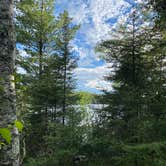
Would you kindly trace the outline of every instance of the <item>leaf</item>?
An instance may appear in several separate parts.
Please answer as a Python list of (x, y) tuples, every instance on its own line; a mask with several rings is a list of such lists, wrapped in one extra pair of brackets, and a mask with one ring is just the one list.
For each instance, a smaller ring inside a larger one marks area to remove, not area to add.
[(0, 135), (1, 135), (3, 139), (5, 139), (8, 144), (12, 143), (11, 142), (12, 137), (11, 134), (10, 130), (6, 128), (0, 128)]
[(16, 119), (15, 124), (16, 127), (19, 131), (20, 133), (22, 131), (24, 126), (23, 126), (22, 122), (21, 122), (17, 120)]
[(1, 142), (0, 143), (0, 151), (4, 145), (5, 147), (5, 143)]
[(4, 146), (5, 144), (6, 143), (0, 142), (0, 146)]

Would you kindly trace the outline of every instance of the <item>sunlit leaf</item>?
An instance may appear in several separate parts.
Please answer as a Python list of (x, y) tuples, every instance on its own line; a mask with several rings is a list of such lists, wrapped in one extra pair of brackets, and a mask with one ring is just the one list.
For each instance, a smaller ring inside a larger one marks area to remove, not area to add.
[(17, 120), (15, 121), (15, 125), (19, 131), (20, 133), (22, 131), (24, 126), (23, 126), (22, 122), (21, 122)]
[(12, 143), (11, 142), (12, 136), (10, 130), (6, 128), (0, 128), (0, 135), (1, 135), (3, 139), (5, 139), (8, 144)]

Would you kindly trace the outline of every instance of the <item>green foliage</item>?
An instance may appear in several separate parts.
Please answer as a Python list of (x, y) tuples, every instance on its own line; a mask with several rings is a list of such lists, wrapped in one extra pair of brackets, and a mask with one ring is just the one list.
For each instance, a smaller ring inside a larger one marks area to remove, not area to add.
[(114, 146), (113, 151), (115, 154), (118, 150), (119, 154), (118, 158), (116, 155), (112, 155), (112, 163), (114, 163), (120, 166), (121, 165), (123, 164), (124, 166), (137, 164), (138, 165), (145, 166), (149, 165), (158, 166), (160, 162), (160, 164), (164, 163), (166, 159), (164, 154), (166, 149), (165, 148), (165, 142), (158, 142), (154, 143), (145, 144), (133, 145), (125, 145), (121, 144), (121, 145)]
[[(7, 128), (0, 128), (0, 136), (9, 144), (11, 144), (12, 136), (11, 130), (12, 130), (14, 126), (10, 125), (12, 126), (10, 126)], [(22, 132), (23, 128), (23, 124), (19, 121), (17, 119), (14, 123), (15, 127), (17, 128), (19, 132)], [(0, 142), (0, 150), (2, 146), (6, 145), (4, 142)]]
[[(102, 52), (102, 56), (108, 63), (112, 63), (114, 67), (114, 72), (110, 72), (110, 75), (105, 79), (113, 82), (113, 92), (105, 92), (100, 102), (107, 105), (102, 110), (98, 110), (97, 113), (99, 119), (93, 128), (93, 137), (103, 141), (107, 140), (106, 154), (109, 155), (111, 165), (127, 166), (132, 165), (145, 166), (152, 165), (156, 166), (160, 165), (164, 165), (165, 159), (165, 145), (166, 135), (164, 131), (166, 125), (165, 120), (165, 110), (166, 106), (163, 102), (165, 99), (165, 85), (164, 87), (165, 72), (162, 68), (165, 66), (164, 59), (165, 56), (163, 52), (165, 48), (162, 43), (164, 42), (163, 35), (160, 31), (155, 30), (148, 26), (146, 28), (141, 24), (144, 22), (148, 22), (155, 21), (150, 17), (151, 13), (143, 6), (136, 6), (127, 20), (126, 24), (120, 26), (114, 33), (114, 38), (111, 40), (104, 41), (97, 47), (97, 51)], [(104, 152), (102, 147), (99, 151), (101, 154), (95, 152), (96, 156), (101, 156)], [(156, 37), (158, 33), (162, 36), (158, 39)], [(157, 20), (155, 24), (159, 24)], [(147, 49), (147, 46), (152, 47)], [(144, 14), (146, 10), (146, 15)]]
[(14, 122), (16, 127), (19, 131), (20, 132), (22, 132), (24, 126), (23, 126), (22, 122), (21, 122), (17, 120)]
[(1, 142), (0, 143), (0, 151), (4, 145), (5, 147), (5, 143)]
[(58, 166), (57, 163), (57, 161), (55, 160), (53, 161), (47, 157), (48, 158), (44, 157), (43, 158), (41, 157), (39, 158), (28, 158), (23, 166), (45, 166), (43, 165), (54, 166), (52, 165)]
[(86, 92), (78, 92), (77, 94), (80, 99), (79, 102), (79, 104), (83, 106), (89, 104), (91, 104), (93, 102), (94, 96), (93, 94)]
[[(66, 10), (57, 17), (54, 16), (54, 0), (41, 1), (25, 0), (18, 3), (17, 7), (22, 14), (18, 15), (16, 23), (17, 37), (17, 42), (23, 45), (23, 49), (28, 56), (18, 55), (16, 62), (18, 66), (24, 69), (26, 74), (16, 73), (17, 105), (20, 111), (19, 116), (24, 119), (26, 131), (25, 135), (27, 155), (23, 165), (26, 166), (68, 166), (73, 165), (72, 160), (74, 155), (81, 154), (85, 154), (88, 158), (88, 166), (131, 166), (135, 165), (140, 166), (164, 166), (166, 161), (165, 155), (166, 151), (165, 146), (166, 134), (165, 130), (166, 126), (165, 115), (165, 76), (163, 70), (165, 66), (165, 36), (163, 11), (161, 7), (162, 0), (156, 3), (155, 10), (160, 15), (152, 25), (162, 25), (160, 31), (154, 30), (160, 26), (149, 27), (143, 23), (147, 21), (152, 22), (151, 17), (152, 13), (142, 6), (136, 6), (136, 9), (131, 12), (125, 24), (117, 26), (117, 30), (113, 33), (115, 37), (99, 44), (96, 50), (102, 53), (102, 58), (107, 62), (113, 64), (113, 68), (106, 80), (113, 83), (113, 91), (109, 92), (105, 91), (103, 95), (96, 95), (85, 92), (74, 92), (75, 88), (75, 80), (73, 76), (73, 71), (77, 66), (78, 57), (72, 54), (70, 42), (74, 37), (76, 32), (80, 26), (74, 25)], [(103, 109), (96, 110), (93, 118), (89, 124), (88, 110), (86, 113), (86, 106), (97, 102), (104, 105)], [(1, 136), (9, 143), (9, 131), (1, 132)], [(21, 133), (24, 126), (20, 121), (15, 121), (15, 125)], [(0, 92), (4, 89), (0, 87)], [(87, 165), (86, 162), (81, 165)]]
[(5, 141), (9, 144), (11, 143), (12, 135), (10, 130), (6, 128), (0, 128), (0, 134)]
[[(51, 165), (50, 162), (55, 164), (57, 160), (59, 162), (60, 155), (55, 157), (55, 163), (52, 156), (49, 156), (49, 152), (57, 148), (59, 154), (63, 152), (67, 149), (69, 150), (78, 148), (83, 139), (82, 134), (84, 131), (83, 127), (79, 126), (82, 119), (80, 111), (77, 111), (74, 107), (78, 99), (74, 92), (75, 86), (75, 80), (73, 76), (73, 71), (77, 66), (77, 59), (79, 58), (72, 54), (70, 41), (74, 38), (75, 34), (79, 27), (79, 26), (73, 24), (72, 19), (66, 10), (57, 17), (54, 16), (54, 0), (40, 1), (25, 0), (18, 3), (17, 8), (22, 14), (17, 16), (16, 28), (17, 36), (17, 42), (24, 46), (23, 49), (28, 56), (17, 55), (17, 66), (23, 68), (26, 74), (18, 73), (16, 74), (17, 100), (17, 107), (21, 110), (19, 116), (24, 119), (27, 131), (25, 134), (26, 139), (27, 155), (28, 157), (27, 162), (31, 165)], [(23, 126), (17, 123), (20, 131)], [(36, 158), (30, 159), (35, 156)]]

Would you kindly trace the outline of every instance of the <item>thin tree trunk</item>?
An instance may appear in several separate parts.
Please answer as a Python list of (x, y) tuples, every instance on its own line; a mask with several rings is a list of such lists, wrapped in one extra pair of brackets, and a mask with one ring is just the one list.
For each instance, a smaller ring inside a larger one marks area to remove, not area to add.
[(43, 44), (41, 39), (40, 41), (39, 44), (39, 79), (41, 77), (42, 73), (42, 59), (43, 55), (42, 48)]
[[(41, 30), (40, 34), (39, 47), (39, 78), (42, 74), (42, 73), (43, 63), (42, 65), (43, 61), (42, 62), (43, 58), (43, 32), (41, 31), (43, 31), (41, 28), (40, 32)], [(41, 21), (40, 19), (41, 22), (40, 23), (42, 28), (43, 22), (43, 16), (44, 4), (43, 0), (41, 2)]]
[[(0, 88), (1, 86), (0, 95), (0, 127), (5, 128), (12, 124), (17, 119), (16, 114), (16, 99), (15, 95), (14, 76), (14, 69), (15, 47), (15, 38), (13, 22), (13, 0), (0, 0)], [(19, 134), (17, 128), (13, 127), (12, 134), (12, 143), (11, 145), (7, 145), (2, 151), (1, 149), (2, 155), (0, 161), (0, 165), (3, 166), (7, 165), (8, 166), (19, 166), (20, 147), (19, 146)]]
[(68, 36), (67, 27), (65, 24), (64, 29), (64, 41), (65, 43), (64, 47), (65, 45), (64, 52), (64, 81), (63, 79), (64, 83), (64, 85), (63, 89), (64, 87), (63, 91), (64, 89), (63, 93), (64, 97), (63, 95), (63, 125), (65, 125), (65, 121), (66, 109), (66, 96), (67, 98), (66, 93), (67, 88), (66, 86), (67, 82), (66, 84), (67, 78), (67, 65), (68, 51)]
[(132, 40), (133, 44), (132, 42), (133, 47), (132, 52), (132, 59), (133, 73), (132, 72), (133, 76), (132, 75), (133, 78), (133, 83), (135, 88), (136, 84), (136, 68), (135, 59), (136, 61), (135, 52), (135, 21), (136, 17), (135, 19), (136, 15), (135, 10), (133, 13), (132, 25), (133, 27), (132, 37), (133, 41)]
[(66, 108), (66, 82), (67, 70), (67, 66), (66, 66), (67, 64), (66, 60), (67, 62), (67, 55), (65, 52), (64, 58), (64, 62), (65, 60), (64, 65), (64, 78), (63, 82), (64, 80), (63, 94), (63, 126), (65, 124), (65, 120)]

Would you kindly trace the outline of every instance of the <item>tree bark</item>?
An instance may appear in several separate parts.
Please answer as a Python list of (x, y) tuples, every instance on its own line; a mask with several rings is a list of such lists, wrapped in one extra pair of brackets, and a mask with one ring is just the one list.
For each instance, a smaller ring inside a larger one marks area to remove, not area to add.
[[(13, 125), (13, 122), (17, 119), (16, 114), (16, 99), (15, 95), (14, 76), (14, 70), (15, 48), (15, 37), (13, 19), (13, 0), (0, 0), (0, 127), (2, 128), (6, 128), (10, 125)], [(19, 143), (19, 135), (18, 130), (16, 127), (12, 127), (12, 141), (11, 145), (9, 145), (5, 146), (1, 152), (2, 154), (0, 160), (0, 165), (3, 166), (7, 165), (8, 166), (19, 166), (19, 157), (20, 155), (19, 150), (20, 152)]]
[(63, 111), (63, 117), (62, 121), (63, 125), (65, 125), (65, 121), (66, 109), (66, 84), (67, 70), (67, 56), (66, 49), (67, 51), (67, 46), (65, 46), (65, 50), (66, 48), (64, 55), (64, 74), (63, 78), (64, 76), (63, 80), (64, 78), (63, 83), (64, 81), (63, 88), (63, 109), (62, 107)]

